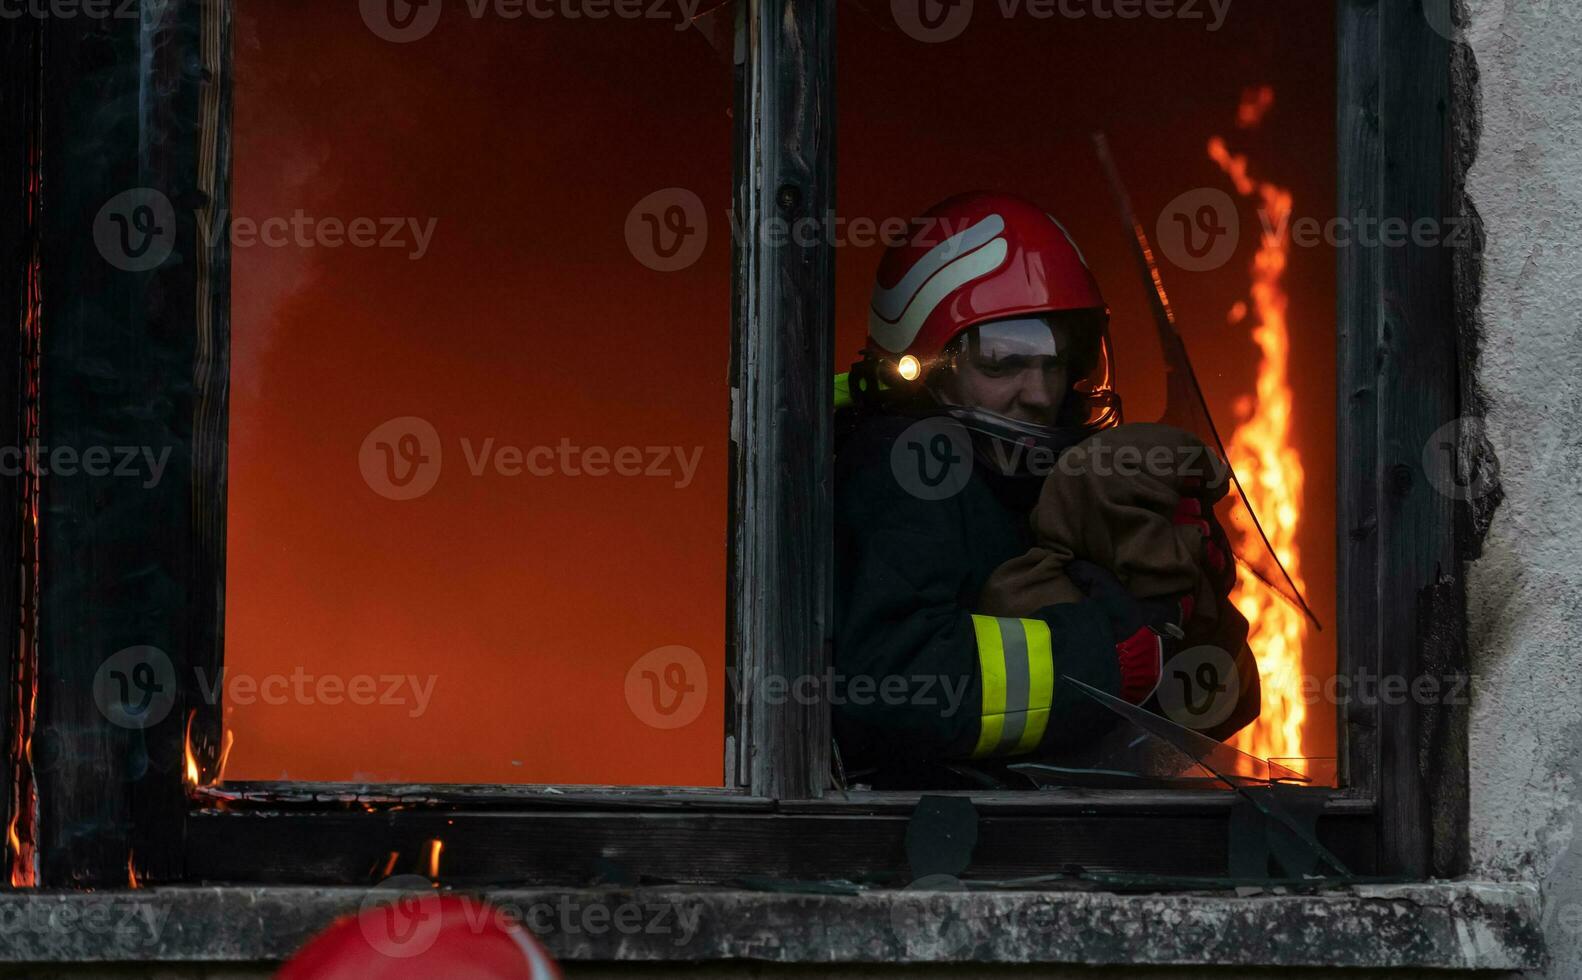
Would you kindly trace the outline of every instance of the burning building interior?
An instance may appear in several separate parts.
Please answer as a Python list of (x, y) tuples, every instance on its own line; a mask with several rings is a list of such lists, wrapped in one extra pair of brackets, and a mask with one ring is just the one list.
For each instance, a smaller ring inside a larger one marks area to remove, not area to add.
[[(238, 12), (235, 220), (249, 231), (272, 215), (400, 215), (379, 227), (393, 248), (246, 248), (235, 259), (226, 658), (234, 679), (308, 673), (386, 678), (392, 692), (335, 740), (342, 702), (241, 692), (226, 703), (233, 779), (720, 785), (726, 698), (709, 698), (696, 722), (657, 731), (627, 707), (625, 687), (603, 682), (644, 652), (667, 644), (696, 650), (700, 687), (737, 697), (743, 680), (725, 657), (728, 380), (729, 261), (742, 221), (731, 212), (729, 52), (671, 24), (440, 21), (419, 57), (362, 29), (356, 10), (308, 4), (288, 17), (242, 2)], [(1334, 249), (1290, 245), (1293, 219), (1327, 213), (1335, 188), (1333, 45), (1311, 43), (1335, 17), (1329, 3), (1253, 11), (1212, 33), (1165, 22), (989, 20), (947, 47), (918, 44), (882, 8), (853, 4), (841, 20), (837, 207), (817, 232), (835, 246), (836, 371), (858, 357), (886, 221), (923, 236), (922, 208), (960, 190), (1011, 189), (1057, 213), (1083, 248), (1110, 305), (1118, 384), (1127, 420), (1159, 419), (1164, 409), (1165, 354), (1090, 135), (1107, 133), (1140, 208), (1152, 216), (1199, 187), (1235, 194), (1238, 245), (1208, 268), (1160, 264), (1211, 414), (1278, 558), (1314, 607), (1311, 618), (1247, 570), (1234, 598), (1251, 623), (1265, 706), (1235, 744), (1261, 758), (1335, 759), (1334, 709), (1317, 709), (1315, 694), (1334, 673), (1334, 551)], [(696, 262), (673, 273), (633, 275), (626, 239), (595, 236), (651, 190), (654, 174), (697, 195), (710, 222)], [(371, 507), (363, 474), (338, 464), (345, 442), (399, 416), (431, 423), (447, 479), (398, 507)], [(587, 446), (665, 449), (659, 478), (588, 477), (576, 462)], [(548, 116), (522, 110), (523, 93), (555, 91), (574, 103)], [(541, 445), (556, 449), (554, 470), (515, 462)], [(1207, 73), (1213, 80), (1177, 89), (1162, 80)], [(468, 176), (452, 170), (458, 146), (470, 146)], [(419, 699), (438, 663), (455, 667)], [(494, 719), (516, 713), (512, 734), (499, 737)], [(1226, 508), (1237, 536), (1258, 533)], [(586, 739), (586, 718), (600, 718), (601, 738)], [(928, 83), (948, 63), (957, 83)]]

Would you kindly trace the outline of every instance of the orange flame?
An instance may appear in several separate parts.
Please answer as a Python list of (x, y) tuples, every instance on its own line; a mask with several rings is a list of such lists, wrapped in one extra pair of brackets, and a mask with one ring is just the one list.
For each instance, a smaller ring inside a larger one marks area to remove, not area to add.
[(433, 879), (438, 879), (440, 866), (440, 856), (443, 849), (443, 841), (437, 838), (429, 840), (428, 876)]
[(141, 887), (134, 863), (135, 856), (133, 852), (129, 850), (127, 866), (128, 876), (128, 887), (132, 889), (137, 889)]
[(1274, 90), (1270, 85), (1245, 89), (1238, 111), (1238, 125), (1242, 128), (1255, 128), (1262, 122), (1263, 118), (1274, 105)]
[[(1287, 189), (1251, 178), (1246, 157), (1231, 154), (1222, 138), (1212, 138), (1207, 153), (1231, 179), (1239, 194), (1259, 200), (1264, 228), (1251, 270), (1252, 338), (1261, 351), (1255, 397), (1237, 405), (1244, 417), (1226, 447), (1231, 462), (1274, 550), (1298, 590), (1305, 591), (1296, 539), (1302, 505), (1304, 476), (1299, 453), (1290, 445), (1293, 398), (1288, 378), (1289, 357), (1288, 298), (1282, 282), (1290, 250), (1288, 223), (1294, 200)], [(1235, 737), (1230, 744), (1261, 758), (1302, 756), (1305, 704), (1301, 693), (1303, 646), (1308, 626), (1302, 613), (1240, 567), (1233, 602), (1250, 623), (1249, 644), (1256, 655), (1262, 680), (1262, 711), (1258, 720)], [(1252, 101), (1263, 108), (1253, 114), (1254, 125), (1274, 99), (1270, 89), (1267, 98)], [(1242, 118), (1249, 118), (1248, 104), (1244, 102)]]
[(192, 743), (192, 728), (197, 712), (194, 708), (189, 714), (186, 725), (183, 747), (185, 770), (185, 783), (189, 789), (199, 786), (200, 773)]
[(30, 887), (33, 883), (28, 877), (23, 869), (29, 865), (23, 858), (28, 855), (17, 831), (17, 824), (21, 814), (13, 812), (7, 828), (7, 839), (12, 860), (12, 868), (10, 876), (11, 886), (16, 887)]
[(193, 726), (197, 712), (195, 708), (189, 712), (186, 725), (183, 746), (185, 782), (189, 789), (194, 789), (202, 785), (208, 787), (223, 785), (224, 774), (228, 759), (234, 744), (234, 731), (226, 728), (220, 753), (217, 760), (214, 773), (207, 783), (200, 783), (201, 772), (193, 742)]
[(225, 770), (234, 742), (234, 730), (226, 729), (224, 733), (224, 738), (220, 755), (218, 760), (213, 784), (218, 786), (223, 784)]

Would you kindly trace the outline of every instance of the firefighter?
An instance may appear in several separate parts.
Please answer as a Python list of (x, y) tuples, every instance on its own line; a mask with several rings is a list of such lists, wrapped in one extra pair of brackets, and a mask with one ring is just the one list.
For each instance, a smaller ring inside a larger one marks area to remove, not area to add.
[[(1088, 600), (1049, 606), (1026, 618), (991, 617), (973, 608), (994, 569), (1027, 551), (1032, 543), (1028, 518), (1051, 460), (1064, 449), (1121, 421), (1120, 401), (1111, 384), (1108, 308), (1080, 250), (1058, 221), (1033, 204), (1011, 195), (969, 192), (930, 209), (922, 226), (935, 232), (888, 249), (877, 273), (864, 358), (837, 385), (837, 412), (835, 673), (843, 685), (834, 716), (837, 753), (849, 779), (888, 788), (950, 788), (961, 773), (992, 780), (1001, 762), (1087, 742), (1114, 725), (1115, 715), (1063, 679), (1075, 678), (1136, 705), (1149, 699), (1186, 614), (1181, 596), (1135, 600), (1105, 568), (1077, 562), (1068, 570)], [(1222, 535), (1205, 505), (1204, 532)]]

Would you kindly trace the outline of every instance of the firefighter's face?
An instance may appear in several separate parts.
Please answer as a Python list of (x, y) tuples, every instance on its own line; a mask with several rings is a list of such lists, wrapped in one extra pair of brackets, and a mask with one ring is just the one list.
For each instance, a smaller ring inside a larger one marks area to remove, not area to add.
[(1044, 319), (1026, 319), (987, 324), (968, 333), (955, 360), (955, 370), (945, 377), (943, 392), (947, 401), (964, 407), (981, 409), (1018, 421), (1053, 427), (1072, 383), (1069, 349), (1072, 340), (1069, 325)]

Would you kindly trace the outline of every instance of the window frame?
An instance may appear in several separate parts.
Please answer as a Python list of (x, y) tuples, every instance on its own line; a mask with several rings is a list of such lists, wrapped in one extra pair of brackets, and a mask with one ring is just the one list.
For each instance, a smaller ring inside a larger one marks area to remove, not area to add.
[[(3, 27), (16, 96), (3, 108), (42, 148), (36, 164), (7, 143), (0, 192), (14, 199), (37, 167), (47, 204), (0, 230), (0, 254), (14, 311), (37, 247), (45, 329), (30, 335), (40, 350), (2, 349), (20, 368), (0, 389), (20, 439), (69, 446), (118, 441), (174, 449), (166, 479), (152, 492), (118, 493), (108, 481), (15, 478), (0, 486), (15, 502), (0, 520), (0, 544), (19, 557), (27, 622), (4, 632), (15, 679), (36, 678), (36, 703), (15, 684), (7, 702), (14, 763), (6, 768), (8, 825), (17, 800), (37, 831), (33, 884), (114, 888), (138, 880), (368, 884), (393, 852), (399, 873), (416, 871), (429, 839), (445, 840), (442, 880), (457, 884), (654, 879), (703, 884), (752, 877), (906, 882), (906, 830), (919, 793), (831, 792), (828, 708), (766, 697), (758, 684), (728, 710), (727, 780), (723, 789), (231, 783), (189, 791), (183, 776), (189, 735), (200, 784), (216, 769), (221, 746), (220, 706), (203, 704), (193, 668), (215, 672), (222, 662), (230, 259), (225, 235), (204, 244), (193, 211), (224, 212), (228, 202), (231, 0), (171, 0), (129, 24), (112, 19), (11, 19)], [(1466, 675), (1462, 569), (1464, 507), (1431, 489), (1449, 473), (1424, 473), (1423, 445), (1457, 415), (1465, 384), (1448, 251), (1349, 245), (1338, 254), (1339, 672), (1353, 676)], [(728, 663), (748, 677), (818, 675), (829, 662), (832, 625), (831, 379), (834, 372), (832, 246), (765, 241), (750, 234), (734, 242)], [(1339, 214), (1445, 218), (1458, 190), (1449, 151), (1451, 46), (1415, 5), (1337, 0)], [(1326, 795), (1317, 835), (1358, 874), (1418, 878), (1458, 874), (1466, 860), (1465, 706), (1351, 704), (1338, 724), (1344, 790)], [(835, 0), (744, 0), (735, 43), (734, 207), (750, 228), (772, 215), (793, 221), (835, 208)], [(1224, 874), (1237, 807), (1234, 793), (1057, 791), (969, 794), (980, 816), (973, 876), (1052, 875), (1075, 866), (1188, 881)], [(101, 261), (86, 230), (109, 197), (135, 186), (158, 188), (177, 203), (178, 252), (193, 259), (123, 274)], [(169, 651), (181, 681), (171, 716), (141, 732), (113, 727), (95, 707), (91, 680), (109, 654), (139, 642)], [(100, 130), (100, 92), (150, 92), (140, 124)], [(33, 371), (43, 391), (42, 410), (26, 384)]]

